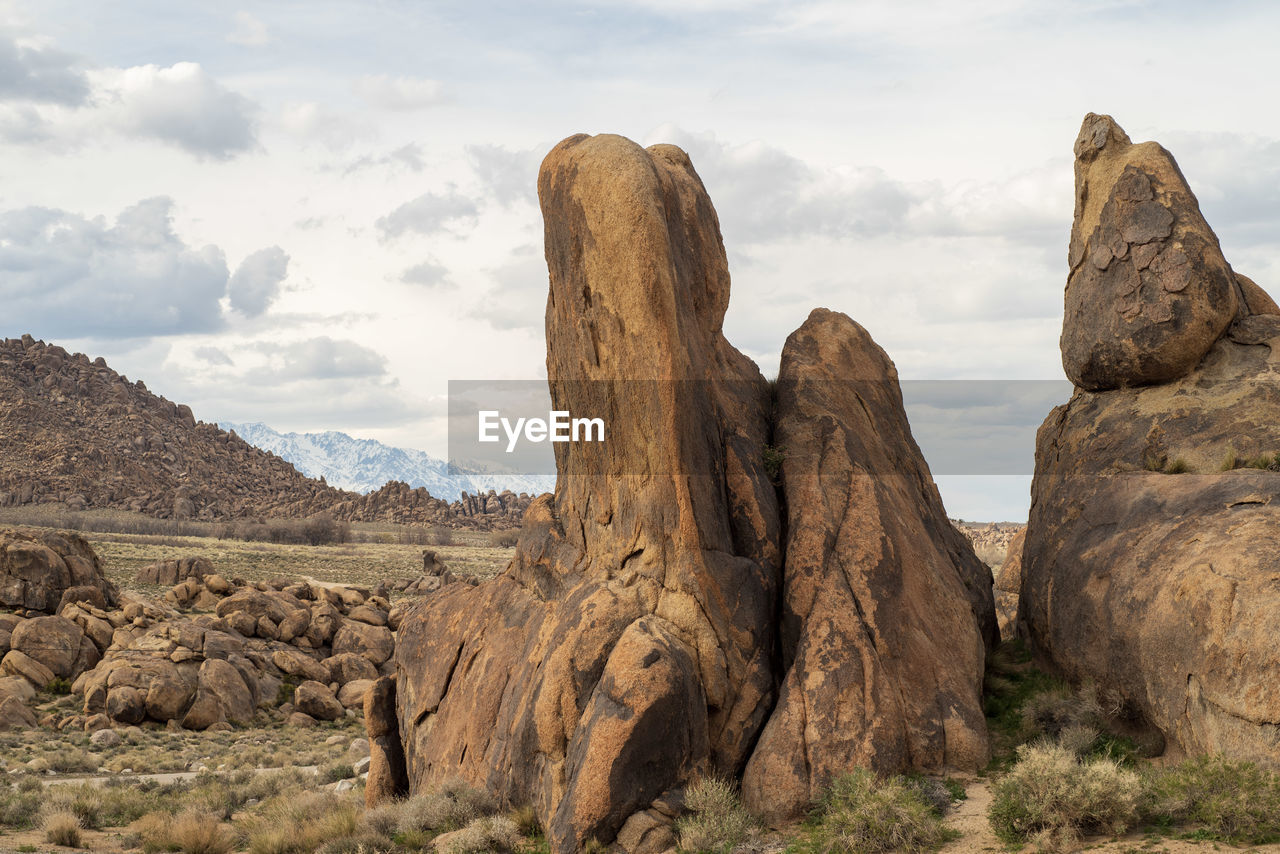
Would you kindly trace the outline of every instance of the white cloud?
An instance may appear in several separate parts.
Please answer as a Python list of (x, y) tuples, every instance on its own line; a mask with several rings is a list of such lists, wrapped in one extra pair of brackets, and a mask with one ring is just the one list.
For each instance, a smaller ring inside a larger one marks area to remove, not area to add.
[(47, 46), (22, 43), (11, 37), (0, 35), (0, 99), (77, 106), (87, 102), (90, 92), (88, 82), (78, 60), (72, 55)]
[(146, 65), (95, 74), (96, 81), (111, 102), (107, 107), (113, 124), (124, 133), (174, 145), (200, 157), (226, 159), (256, 147), (255, 118), (256, 106), (247, 98), (222, 86), (197, 63), (180, 62), (168, 67)]
[(444, 100), (442, 84), (438, 81), (424, 78), (380, 74), (362, 76), (355, 81), (353, 88), (356, 94), (371, 105), (379, 108), (396, 111), (408, 111), (421, 109), (439, 104)]
[(512, 251), (504, 263), (486, 271), (494, 285), (469, 312), (471, 317), (485, 322), (496, 330), (543, 330), (548, 290), (548, 272), (543, 254), (538, 247), (530, 244), (521, 246)]
[(198, 359), (210, 365), (219, 366), (233, 367), (235, 363), (223, 350), (215, 346), (199, 346), (193, 352), (194, 356)]
[(247, 11), (236, 11), (234, 18), (234, 29), (226, 37), (228, 42), (248, 47), (261, 47), (271, 43), (271, 36), (265, 23)]
[(370, 348), (349, 340), (335, 340), (327, 335), (283, 344), (271, 342), (260, 342), (253, 345), (253, 349), (267, 357), (267, 365), (254, 370), (248, 378), (257, 385), (300, 380), (365, 379), (381, 377), (387, 373), (386, 358)]
[(471, 198), (461, 195), (452, 186), (446, 193), (427, 192), (401, 205), (385, 216), (378, 219), (376, 225), (384, 240), (399, 237), (407, 233), (429, 235), (445, 231), (455, 225), (473, 223), (480, 210)]
[(231, 308), (250, 318), (263, 314), (279, 295), (281, 285), (287, 274), (289, 257), (278, 245), (256, 251), (244, 259), (230, 278), (227, 289)]
[(0, 301), (5, 307), (5, 321), (13, 328), (53, 337), (139, 337), (213, 331), (223, 326), (219, 302), (225, 292), (228, 273), (224, 255), (216, 246), (190, 247), (171, 228), (172, 199), (159, 197), (144, 200), (120, 212), (114, 224), (55, 209), (31, 207), (0, 213)]

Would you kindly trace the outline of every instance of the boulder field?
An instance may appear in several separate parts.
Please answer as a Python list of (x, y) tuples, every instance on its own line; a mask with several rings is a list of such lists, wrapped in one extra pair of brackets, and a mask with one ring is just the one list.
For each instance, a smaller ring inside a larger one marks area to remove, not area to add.
[(989, 573), (946, 519), (936, 489), (908, 429), (893, 364), (861, 327), (845, 316), (819, 308), (788, 341), (776, 389), (722, 335), (730, 279), (715, 209), (687, 154), (670, 144), (643, 148), (621, 137), (578, 135), (557, 144), (542, 164), (538, 184), (550, 281), (546, 320), (548, 378), (555, 408), (606, 419), (608, 442), (557, 445), (557, 493), (535, 499), (526, 514), (515, 556), (503, 574), (478, 586), (449, 585), (404, 612), (391, 675), (366, 693), (366, 720), (374, 746), (369, 802), (461, 778), (515, 805), (532, 804), (555, 852), (574, 852), (593, 839), (633, 852), (666, 850), (686, 784), (709, 773), (741, 781), (748, 805), (777, 822), (797, 818), (833, 775), (861, 763), (885, 772), (981, 767), (989, 754), (980, 693), (985, 654), (998, 637)]
[(1076, 213), (1071, 238), (1062, 349), (1064, 368), (1077, 387), (1069, 402), (1053, 410), (1038, 432), (1030, 519), (1020, 557), (1020, 579), (1010, 565), (1009, 581), (1020, 584), (1018, 627), (1040, 664), (1075, 681), (1091, 680), (1124, 700), (1126, 715), (1161, 735), (1171, 753), (1215, 754), (1280, 764), (1280, 509), (1280, 329), (1280, 309), (1254, 282), (1232, 270), (1171, 154), (1155, 143), (1134, 144), (1109, 116), (1088, 115), (1076, 144)]

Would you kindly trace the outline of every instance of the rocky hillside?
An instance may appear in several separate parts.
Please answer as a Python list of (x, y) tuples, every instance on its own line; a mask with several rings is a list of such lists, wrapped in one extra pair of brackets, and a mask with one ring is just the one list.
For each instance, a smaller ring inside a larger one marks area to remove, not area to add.
[(495, 527), (517, 524), (531, 497), (505, 492), (445, 501), (402, 483), (390, 483), (368, 496), (340, 490), (301, 474), (292, 464), (212, 424), (196, 421), (189, 407), (173, 403), (110, 369), (102, 358), (94, 359), (26, 336), (0, 341), (0, 506), (59, 503), (71, 509), (110, 508), (129, 510), (160, 518), (214, 520), (259, 517), (299, 518), (326, 511), (343, 520)]
[(404, 482), (412, 488), (426, 488), (432, 496), (452, 501), (460, 499), (463, 494), (478, 495), (493, 490), (536, 494), (554, 490), (554, 475), (478, 475), (451, 473), (447, 462), (418, 449), (395, 447), (374, 440), (355, 438), (339, 431), (300, 433), (282, 433), (263, 423), (232, 423), (220, 421), (220, 426), (235, 433), (257, 447), (271, 452), (293, 464), (299, 471), (311, 477), (320, 478), (338, 488), (363, 493), (375, 491), (391, 481)]

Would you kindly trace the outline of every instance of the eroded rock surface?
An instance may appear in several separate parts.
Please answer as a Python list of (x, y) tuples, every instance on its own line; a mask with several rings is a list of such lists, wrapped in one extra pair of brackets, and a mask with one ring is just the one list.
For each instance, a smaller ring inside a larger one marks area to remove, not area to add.
[(981, 692), (986, 647), (997, 641), (989, 571), (975, 555), (969, 541), (952, 526), (906, 420), (894, 365), (863, 328), (842, 314), (818, 308), (786, 342), (781, 361), (776, 442), (784, 450), (783, 485), (789, 511), (780, 643), (785, 674), (778, 702), (746, 769), (742, 789), (747, 808), (774, 823), (801, 817), (832, 779), (856, 765), (890, 775), (911, 769), (978, 768), (987, 763), (988, 747)]
[[(1176, 289), (1160, 285), (1188, 337), (1167, 335), (1146, 311), (1130, 324), (1082, 323), (1063, 333), (1064, 362), (1083, 367), (1073, 378), (1084, 387), (1051, 413), (1038, 433), (1033, 501), (1023, 556), (1019, 625), (1041, 663), (1076, 680), (1092, 680), (1126, 698), (1129, 714), (1157, 728), (1175, 752), (1214, 753), (1274, 763), (1280, 758), (1280, 534), (1280, 476), (1268, 469), (1280, 448), (1280, 321), (1272, 301), (1254, 282), (1231, 275), (1169, 154), (1152, 143), (1130, 147), (1108, 118), (1089, 116), (1081, 139), (1105, 142), (1094, 161), (1081, 154), (1084, 173), (1092, 175), (1112, 147), (1149, 152), (1112, 161), (1113, 182), (1086, 186), (1130, 187), (1091, 203), (1113, 205), (1111, 224), (1120, 234), (1158, 233), (1159, 257), (1182, 252), (1189, 260), (1157, 274), (1177, 269)], [(1144, 243), (1131, 241), (1104, 267), (1089, 260), (1098, 246), (1075, 241), (1089, 231), (1090, 216), (1078, 209), (1072, 259), (1105, 273), (1118, 259), (1132, 265)], [(1138, 388), (1111, 388), (1087, 365), (1116, 367), (1115, 385), (1149, 384)], [(1068, 291), (1067, 328), (1076, 323), (1071, 306), (1081, 267), (1074, 267)], [(1078, 353), (1151, 355), (1128, 359), (1075, 360)]]
[(1066, 375), (1079, 387), (1100, 390), (1168, 381), (1182, 376), (1197, 365), (1236, 316), (1245, 300), (1215, 235), (1201, 215), (1197, 201), (1169, 152), (1154, 142), (1134, 144), (1110, 116), (1087, 115), (1075, 145), (1076, 208), (1069, 250), (1070, 265), (1061, 346)]
[(767, 434), (768, 388), (754, 364), (728, 345), (720, 330), (729, 295), (727, 265), (714, 209), (686, 154), (671, 145), (645, 149), (617, 136), (575, 136), (555, 146), (538, 177), (551, 289), (547, 312), (548, 370), (554, 406), (623, 426), (603, 444), (557, 445), (560, 490), (535, 501), (528, 511), (515, 558), (505, 574), (476, 588), (453, 584), (406, 612), (397, 638), (397, 710), (410, 787), (422, 790), (455, 775), (486, 787), (511, 803), (534, 804), (555, 852), (575, 851), (586, 839), (612, 840), (628, 818), (699, 773), (739, 774), (773, 701), (773, 606), (779, 575), (778, 506), (761, 457)]
[(0, 531), (0, 605), (9, 608), (19, 608), (51, 614), (57, 611), (66, 590), (82, 587), (96, 588), (106, 604), (114, 604), (117, 596), (116, 588), (105, 578), (96, 554), (83, 538), (67, 532), (53, 532), (36, 535), (13, 531)]
[[(856, 761), (884, 769), (976, 767), (987, 755), (985, 730), (978, 697), (986, 641), (996, 638), (989, 573), (949, 522), (906, 424), (891, 363), (855, 323), (821, 310), (788, 348), (796, 392), (782, 409), (798, 457), (787, 456), (785, 487), (798, 491), (792, 513), (797, 576), (788, 582), (783, 644), (778, 644), (782, 551), (777, 493), (765, 467), (773, 417), (770, 390), (753, 363), (729, 345), (720, 330), (729, 295), (727, 264), (712, 203), (683, 150), (665, 144), (645, 149), (617, 136), (574, 136), (559, 144), (544, 161), (539, 180), (550, 288), (547, 310), (548, 373), (554, 408), (603, 419), (611, 431), (606, 442), (557, 445), (558, 490), (530, 504), (513, 561), (500, 576), (475, 588), (456, 583), (388, 617), (399, 624), (395, 682), (380, 680), (365, 698), (372, 739), (399, 729), (407, 787), (423, 791), (456, 776), (487, 789), (509, 804), (533, 804), (556, 854), (578, 851), (591, 839), (643, 852), (669, 845), (684, 786), (700, 775), (749, 776), (748, 797), (772, 785), (782, 799), (774, 816), (792, 818), (830, 775)], [(852, 396), (830, 402), (799, 381), (832, 376), (828, 356), (840, 365), (869, 366), (879, 384), (869, 412)], [(391, 747), (375, 750), (370, 776), (378, 792), (395, 792), (400, 769)], [(887, 454), (903, 468), (883, 484), (868, 461)], [(829, 444), (834, 484), (819, 477), (818, 460)], [(793, 750), (812, 752), (814, 767), (797, 767)], [(380, 711), (394, 690), (395, 726)], [(781, 682), (786, 705), (774, 708)]]

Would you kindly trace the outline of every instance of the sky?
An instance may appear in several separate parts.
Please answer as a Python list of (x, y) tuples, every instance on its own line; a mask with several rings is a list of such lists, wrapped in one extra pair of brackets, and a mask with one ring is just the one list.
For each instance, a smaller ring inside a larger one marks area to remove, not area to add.
[[(875, 0), (553, 2), (244, 2), (0, 0), (0, 337), (27, 334), (97, 357), (209, 421), (262, 421), (281, 431), (334, 430), (445, 455), (448, 380), (528, 380), (545, 376), (543, 320), (547, 284), (535, 187), (538, 162), (558, 140), (575, 133), (620, 133), (641, 143), (672, 142), (688, 150), (719, 212), (734, 285), (724, 332), (771, 377), (785, 338), (818, 305), (845, 312), (866, 327), (896, 362), (903, 380), (1062, 382), (1058, 345), (1072, 208), (1072, 143), (1087, 111), (1111, 113), (1135, 140), (1157, 139), (1175, 154), (1234, 268), (1280, 294), (1280, 117), (1269, 91), (1280, 78), (1280, 5), (1264, 3)], [(922, 436), (952, 517), (1019, 520), (1026, 515), (1034, 429), (1054, 400), (982, 403), (978, 420), (961, 394), (931, 413), (935, 423), (1002, 424), (1015, 474), (952, 473)]]

